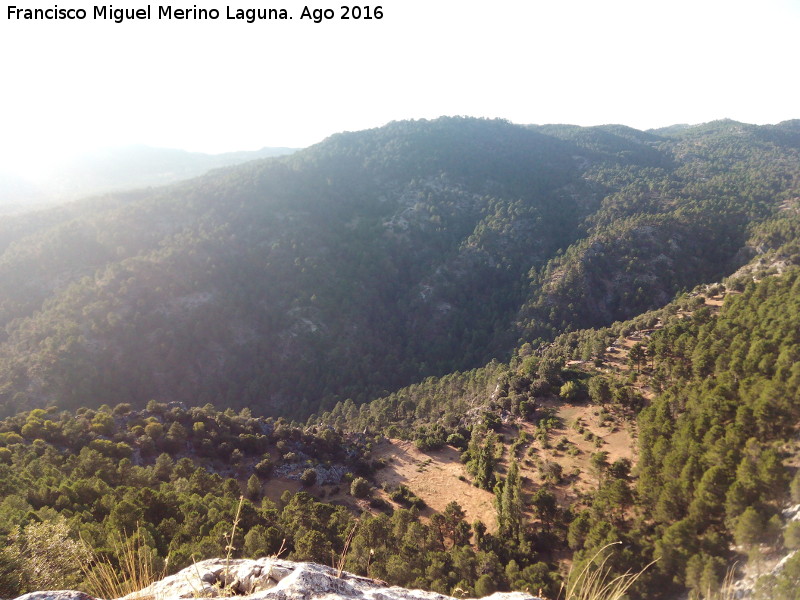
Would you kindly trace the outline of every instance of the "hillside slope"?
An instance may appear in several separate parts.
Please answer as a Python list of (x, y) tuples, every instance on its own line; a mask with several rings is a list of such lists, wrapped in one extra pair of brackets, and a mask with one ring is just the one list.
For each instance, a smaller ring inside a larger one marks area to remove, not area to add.
[(762, 239), (794, 235), (777, 225), (750, 239), (759, 224), (774, 223), (800, 193), (800, 136), (796, 122), (764, 127), (722, 122), (664, 137), (627, 128), (521, 127), (506, 122), (458, 118), (394, 123), (379, 129), (338, 135), (289, 157), (249, 163), (174, 186), (95, 199), (5, 220), (0, 227), (0, 404), (6, 413), (31, 406), (98, 406), (107, 402), (183, 401), (193, 405), (209, 402), (304, 418), (349, 397), (360, 403), (423, 378), (507, 358), (521, 340), (548, 339), (573, 328), (605, 325), (664, 303), (681, 289), (726, 275), (752, 257)]
[[(541, 346), (521, 345), (510, 362), (427, 380), (358, 407), (349, 399), (305, 426), (251, 416), (250, 412), (151, 403), (141, 412), (126, 404), (74, 411), (32, 410), (0, 422), (0, 535), (7, 541), (0, 553), (0, 590), (36, 589), (38, 578), (14, 579), (19, 567), (35, 559), (43, 540), (56, 539), (63, 548), (74, 535), (120, 560), (119, 531), (136, 531), (156, 562), (168, 557), (171, 570), (187, 566), (195, 559), (221, 554), (234, 535), (234, 557), (286, 553), (293, 559), (327, 563), (344, 555), (346, 568), (398, 584), (450, 593), (482, 594), (493, 589), (541, 589), (545, 598), (556, 595), (570, 564), (579, 569), (608, 544), (622, 542), (606, 564), (617, 573), (640, 569), (658, 559), (635, 583), (636, 598), (671, 598), (690, 589), (697, 597), (714, 598), (728, 569), (748, 558), (753, 563), (798, 546), (796, 525), (782, 531), (785, 503), (800, 500), (800, 448), (795, 438), (800, 411), (799, 268), (792, 267), (754, 283), (750, 274), (686, 294), (669, 305), (607, 328), (573, 331)], [(797, 561), (772, 578), (759, 598), (790, 598)], [(81, 580), (73, 564), (47, 563), (60, 582)]]

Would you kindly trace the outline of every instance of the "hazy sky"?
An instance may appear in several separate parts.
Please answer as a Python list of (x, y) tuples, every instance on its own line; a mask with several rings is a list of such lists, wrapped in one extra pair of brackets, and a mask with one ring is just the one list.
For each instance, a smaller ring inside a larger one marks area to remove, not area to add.
[[(391, 120), (457, 115), (502, 117), (518, 123), (626, 124), (640, 129), (729, 117), (750, 123), (772, 123), (800, 117), (797, 37), (800, 30), (800, 0), (588, 0), (381, 0), (383, 20), (339, 20), (341, 2), (324, 0), (308, 7), (333, 9), (337, 18), (317, 24), (299, 18), (305, 4), (296, 0), (198, 1), (196, 5), (221, 11), (217, 21), (158, 21), (154, 2), (152, 20), (120, 23), (92, 19), (92, 4), (82, 1), (59, 0), (58, 8), (85, 8), (89, 14), (84, 21), (9, 21), (8, 5), (52, 9), (47, 0), (4, 1), (0, 24), (0, 50), (2, 75), (0, 157), (6, 167), (25, 162), (26, 157), (102, 145), (144, 144), (212, 152), (275, 146), (308, 146), (335, 132), (379, 126)], [(247, 23), (225, 19), (226, 8), (285, 7), (294, 20)], [(114, 8), (147, 6), (141, 1), (113, 3)]]

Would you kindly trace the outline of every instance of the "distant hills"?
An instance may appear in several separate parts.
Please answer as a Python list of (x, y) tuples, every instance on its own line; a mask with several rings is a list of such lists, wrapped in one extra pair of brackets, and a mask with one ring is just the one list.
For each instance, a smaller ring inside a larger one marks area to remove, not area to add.
[(21, 210), (33, 205), (39, 206), (96, 194), (145, 187), (163, 185), (198, 176), (210, 170), (268, 157), (289, 154), (296, 150), (289, 148), (263, 148), (257, 151), (208, 154), (172, 149), (156, 148), (139, 145), (103, 149), (62, 161), (52, 167), (45, 169), (37, 176), (22, 177), (0, 170), (0, 211), (5, 212)]
[[(426, 377), (481, 366), (493, 358), (504, 360), (522, 343), (548, 340), (565, 331), (608, 324), (665, 304), (681, 290), (728, 275), (760, 253), (774, 251), (796, 241), (797, 199), (800, 195), (800, 121), (761, 127), (727, 121), (647, 133), (626, 127), (520, 126), (499, 120), (444, 118), (431, 121), (395, 122), (379, 129), (335, 135), (307, 150), (221, 169), (185, 182), (104, 196), (5, 219), (0, 226), (0, 401), (4, 411), (53, 404), (70, 406), (179, 400), (196, 406), (208, 402), (303, 418), (349, 397), (360, 403)], [(166, 152), (164, 173), (188, 172), (198, 157)], [(155, 155), (147, 154), (124, 172), (144, 173)]]

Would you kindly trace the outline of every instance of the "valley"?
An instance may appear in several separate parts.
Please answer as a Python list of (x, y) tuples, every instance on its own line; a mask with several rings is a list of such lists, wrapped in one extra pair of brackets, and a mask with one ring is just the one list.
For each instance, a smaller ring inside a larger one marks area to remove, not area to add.
[[(720, 598), (729, 568), (800, 546), (783, 510), (800, 499), (797, 434), (800, 412), (800, 121), (758, 127), (729, 121), (647, 132), (624, 127), (522, 126), (499, 120), (444, 118), (392, 123), (379, 129), (339, 134), (298, 153), (228, 167), (186, 182), (81, 200), (4, 219), (0, 229), (0, 598), (56, 585), (88, 588), (88, 576), (75, 565), (124, 564), (123, 538), (134, 538), (153, 567), (174, 572), (204, 558), (275, 556), (330, 565), (406, 587), (479, 596), (499, 590), (538, 590), (552, 599), (571, 575), (615, 543), (605, 564), (615, 575), (645, 569), (632, 588), (633, 598)], [(753, 592), (756, 599), (788, 600), (800, 567), (793, 563)], [(65, 561), (52, 552), (53, 543), (76, 552)]]

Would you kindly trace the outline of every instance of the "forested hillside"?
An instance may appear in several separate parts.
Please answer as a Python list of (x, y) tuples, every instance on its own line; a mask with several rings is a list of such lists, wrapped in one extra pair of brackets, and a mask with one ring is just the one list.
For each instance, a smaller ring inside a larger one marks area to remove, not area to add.
[(760, 127), (725, 121), (674, 132), (642, 132), (622, 127), (522, 127), (502, 121), (445, 118), (434, 121), (396, 122), (375, 130), (340, 134), (295, 155), (251, 163), (169, 187), (98, 198), (6, 219), (0, 225), (0, 402), (4, 414), (51, 405), (70, 408), (127, 402), (139, 407), (152, 400), (251, 408), (258, 413), (304, 418), (350, 397), (357, 404), (430, 376), (482, 366), (492, 359), (507, 361), (516, 346), (582, 327), (602, 326), (664, 304), (680, 290), (727, 275), (757, 254), (796, 240), (792, 215), (800, 195), (799, 122)]
[[(292, 559), (334, 564), (343, 556), (346, 569), (398, 584), (449, 593), (486, 594), (496, 589), (539, 590), (554, 598), (573, 563), (578, 569), (610, 543), (623, 542), (606, 564), (617, 574), (650, 566), (635, 583), (635, 598), (673, 598), (689, 589), (696, 598), (714, 598), (734, 563), (769, 561), (780, 550), (800, 547), (797, 524), (784, 530), (781, 508), (800, 499), (800, 449), (795, 438), (800, 409), (800, 269), (793, 267), (755, 283), (748, 274), (682, 296), (667, 306), (605, 328), (574, 331), (542, 346), (521, 345), (510, 361), (423, 382), (359, 407), (349, 400), (305, 425), (254, 417), (248, 412), (150, 402), (143, 411), (126, 404), (74, 411), (34, 410), (0, 421), (0, 535), (7, 540), (0, 554), (0, 594), (12, 595), (43, 586), (88, 585), (76, 565), (94, 552), (115, 564), (125, 561), (122, 533), (134, 534), (146, 557), (172, 571), (205, 557), (224, 555), (232, 544), (234, 557), (281, 553)], [(432, 512), (412, 484), (387, 485), (384, 473), (401, 467), (402, 456), (385, 450), (386, 436), (410, 439), (427, 457), (416, 470), (441, 470), (453, 449), (461, 453), (462, 473), (458, 479), (495, 494), (493, 514), (472, 519), (456, 500)], [(795, 554), (782, 573), (759, 582), (757, 599), (793, 599), (800, 559)], [(636, 434), (633, 452), (614, 459), (620, 429)]]
[[(173, 572), (204, 557), (277, 554), (334, 565), (400, 585), (479, 597), (498, 589), (534, 590), (549, 598), (610, 544), (619, 542), (605, 564), (616, 574), (645, 569), (631, 590), (642, 599), (718, 598), (729, 569), (759, 569), (800, 546), (800, 525), (787, 523), (783, 508), (800, 500), (800, 136), (800, 121), (762, 127), (727, 122), (645, 133), (622, 127), (521, 127), (501, 121), (442, 119), (391, 124), (381, 129), (338, 135), (296, 155), (232, 168), (172, 187), (99, 198), (7, 219), (0, 226), (0, 399), (0, 598), (43, 587), (77, 586), (96, 594), (89, 573), (104, 561), (124, 571), (127, 542), (147, 564)], [(757, 599), (796, 599), (800, 554), (756, 587)]]
[[(549, 572), (566, 572), (558, 560), (570, 555), (579, 566), (613, 542), (623, 543), (609, 563), (618, 574), (648, 568), (635, 584), (636, 598), (673, 598), (690, 590), (692, 598), (718, 598), (730, 572), (736, 574), (746, 565), (752, 573), (768, 570), (783, 554), (800, 548), (799, 525), (785, 521), (784, 507), (800, 502), (800, 450), (797, 441), (800, 403), (800, 272), (796, 267), (780, 274), (762, 268), (763, 281), (754, 284), (750, 273), (681, 297), (665, 307), (601, 329), (582, 330), (560, 336), (551, 344), (520, 347), (509, 365), (490, 364), (484, 369), (427, 381), (356, 409), (343, 404), (321, 417), (320, 423), (357, 430), (363, 427), (413, 439), (420, 448), (433, 449), (449, 443), (465, 451), (461, 458), (475, 485), (494, 490), (503, 545), (503, 560), (523, 564), (525, 552), (550, 559)], [(756, 599), (795, 599), (800, 554), (794, 554), (780, 573), (757, 581)], [(634, 460), (609, 460), (614, 434), (619, 426), (636, 432)], [(581, 406), (591, 407), (608, 426), (590, 428), (586, 421), (563, 422), (563, 416)], [(586, 473), (561, 467), (583, 451), (589, 453), (590, 491), (580, 485)], [(595, 451), (577, 448), (573, 428), (595, 443)]]

